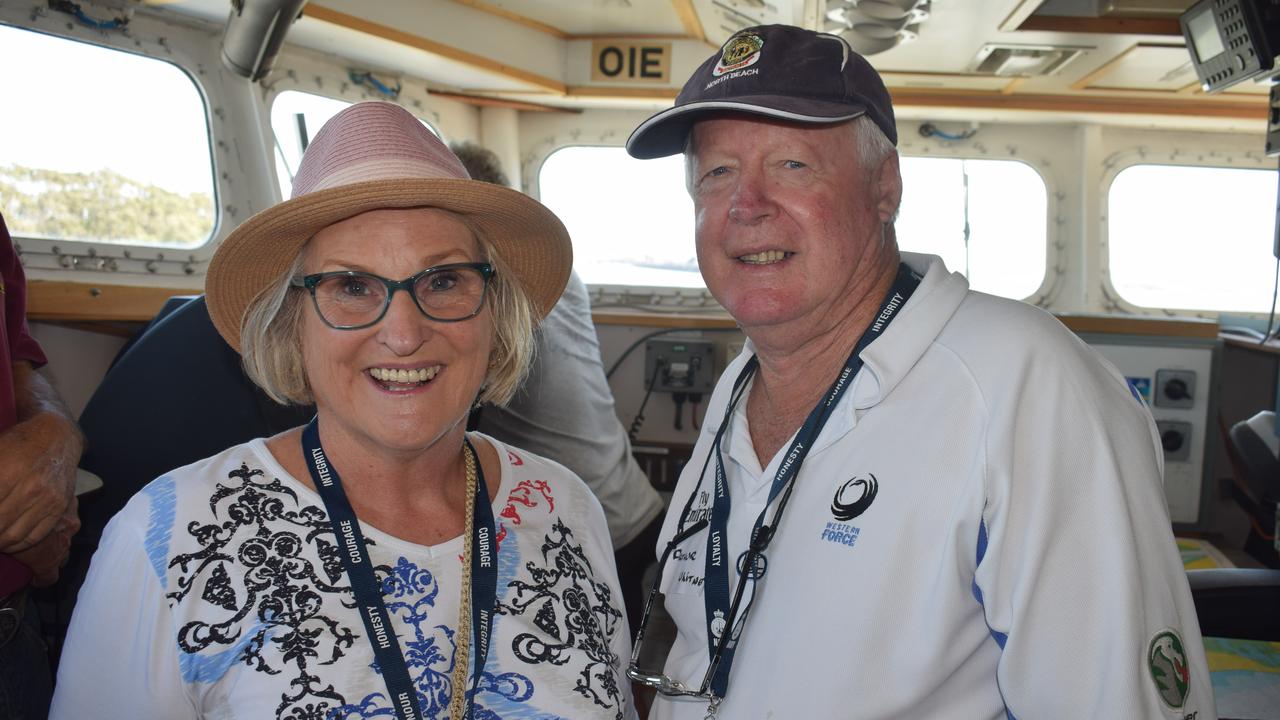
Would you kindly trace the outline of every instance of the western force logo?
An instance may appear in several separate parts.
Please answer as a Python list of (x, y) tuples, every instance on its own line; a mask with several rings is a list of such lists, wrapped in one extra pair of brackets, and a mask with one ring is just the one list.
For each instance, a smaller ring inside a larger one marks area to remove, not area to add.
[(713, 76), (718, 77), (727, 73), (747, 67), (756, 63), (760, 57), (760, 53), (764, 43), (762, 38), (755, 34), (745, 33), (734, 37), (725, 45), (720, 59), (713, 70)]
[(846, 482), (837, 489), (831, 506), (831, 510), (836, 520), (842, 522), (851, 520), (863, 514), (870, 506), (874, 500), (878, 491), (878, 482), (873, 474), (868, 474), (865, 478), (856, 476)]
[(1181, 710), (1185, 703), (1189, 689), (1189, 668), (1182, 641), (1178, 633), (1173, 630), (1164, 630), (1155, 635), (1151, 642), (1147, 656), (1147, 664), (1157, 692), (1164, 704), (1172, 710)]
[(860, 534), (860, 528), (846, 523), (838, 522), (827, 522), (821, 534), (821, 539), (825, 541), (850, 547), (854, 547)]

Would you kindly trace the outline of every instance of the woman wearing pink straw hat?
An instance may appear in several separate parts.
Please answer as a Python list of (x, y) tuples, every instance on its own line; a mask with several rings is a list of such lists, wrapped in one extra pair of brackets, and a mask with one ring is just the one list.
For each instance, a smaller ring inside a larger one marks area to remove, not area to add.
[(599, 504), (577, 477), (555, 463), (464, 429), (475, 402), (503, 403), (515, 392), (531, 359), (532, 329), (556, 302), (570, 273), (572, 247), (562, 223), (541, 204), (516, 191), (472, 180), (449, 150), (414, 117), (391, 103), (361, 103), (338, 114), (317, 134), (300, 167), (291, 198), (243, 222), (219, 247), (205, 280), (209, 312), (222, 337), (242, 355), (247, 374), (277, 401), (316, 404), (317, 417), (307, 426), (238, 446), (160, 477), (142, 490), (108, 526), (80, 596), (63, 653), (52, 718), (632, 718), (634, 714), (623, 664), (631, 654), (608, 532)]

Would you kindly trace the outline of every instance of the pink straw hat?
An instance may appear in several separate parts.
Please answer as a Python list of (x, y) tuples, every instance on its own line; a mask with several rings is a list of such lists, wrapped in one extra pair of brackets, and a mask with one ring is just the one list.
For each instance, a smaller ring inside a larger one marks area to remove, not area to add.
[(408, 111), (387, 102), (364, 102), (348, 107), (325, 124), (308, 147), (295, 178), (292, 198), (256, 214), (237, 227), (217, 248), (206, 275), (205, 292), (210, 315), (221, 336), (237, 351), (241, 350), (240, 333), (246, 308), (261, 292), (276, 282), (291, 266), (308, 240), (322, 228), (374, 209), (428, 207), (443, 209), (460, 215), (487, 240), (543, 318), (554, 306), (566, 285), (572, 266), (572, 245), (562, 222), (542, 204), (515, 190), (470, 179), (467, 171), (442, 142)]

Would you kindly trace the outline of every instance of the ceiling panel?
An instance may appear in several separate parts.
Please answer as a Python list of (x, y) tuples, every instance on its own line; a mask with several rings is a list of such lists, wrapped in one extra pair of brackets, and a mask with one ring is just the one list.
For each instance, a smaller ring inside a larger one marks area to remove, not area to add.
[(701, 21), (708, 42), (719, 47), (734, 33), (743, 28), (763, 24), (783, 24), (802, 25), (804, 0), (691, 0)]
[(1194, 85), (1198, 82), (1187, 49), (1181, 45), (1138, 44), (1130, 48), (1074, 84), (1075, 89), (1141, 90), (1177, 92)]
[(454, 0), (464, 5), (503, 16), (515, 22), (525, 19), (534, 24), (555, 29), (566, 35), (610, 35), (633, 34), (685, 36), (685, 28), (672, 0)]
[(362, 70), (383, 70), (395, 75), (407, 73), (444, 86), (466, 90), (525, 92), (539, 88), (536, 84), (521, 81), (517, 78), (403, 44), (390, 42), (376, 36), (304, 16), (290, 29), (289, 42), (298, 46), (324, 51), (328, 48), (342, 47), (344, 57), (351, 59)]

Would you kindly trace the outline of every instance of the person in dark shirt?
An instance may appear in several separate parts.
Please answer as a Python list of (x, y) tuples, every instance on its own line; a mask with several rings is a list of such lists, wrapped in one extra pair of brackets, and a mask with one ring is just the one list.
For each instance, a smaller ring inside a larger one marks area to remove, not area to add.
[(0, 365), (0, 718), (43, 718), (47, 715), (52, 687), (51, 672), (36, 613), (31, 609), (28, 589), (53, 584), (66, 557), (71, 537), (79, 527), (74, 489), (76, 466), (84, 444), (80, 432), (49, 382), (35, 369), (47, 363), (44, 353), (29, 333), (25, 316), (26, 294), (25, 277), (4, 222), (0, 216), (0, 355), (5, 359)]

